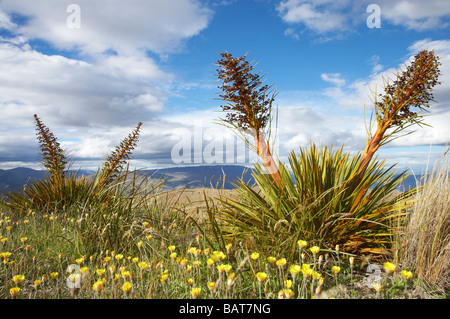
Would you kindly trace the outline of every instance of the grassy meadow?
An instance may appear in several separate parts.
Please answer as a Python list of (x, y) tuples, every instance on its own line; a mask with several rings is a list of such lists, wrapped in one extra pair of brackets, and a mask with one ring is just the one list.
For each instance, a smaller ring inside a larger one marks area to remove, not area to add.
[(223, 109), (229, 113), (223, 123), (240, 134), (245, 131), (247, 144), (263, 161), (252, 168), (255, 186), (238, 179), (233, 190), (205, 188), (163, 191), (164, 180), (150, 180), (128, 169), (128, 162), (138, 141), (142, 122), (111, 153), (101, 165), (93, 178), (87, 178), (69, 170), (71, 163), (56, 138), (35, 114), (36, 128), (46, 174), (44, 178), (26, 185), (21, 192), (10, 193), (0, 201), (0, 298), (31, 299), (142, 299), (146, 298), (161, 299), (415, 299), (448, 298), (450, 285), (450, 214), (449, 151), (429, 171), (417, 188), (398, 192), (405, 174), (376, 157), (377, 149), (397, 137), (402, 130), (414, 124), (422, 124), (422, 117), (411, 108), (423, 109), (432, 98), (429, 92), (437, 83), (438, 63), (433, 52), (422, 51), (406, 72), (397, 74), (397, 80), (387, 86), (384, 95), (375, 97), (374, 132), (368, 131), (367, 146), (363, 152), (351, 154), (329, 145), (311, 144), (291, 152), (287, 163), (279, 162), (269, 147), (271, 108), (275, 96), (252, 71), (252, 66), (243, 58), (234, 58), (228, 53), (222, 54), (218, 76), (223, 82), (223, 99), (229, 103)]

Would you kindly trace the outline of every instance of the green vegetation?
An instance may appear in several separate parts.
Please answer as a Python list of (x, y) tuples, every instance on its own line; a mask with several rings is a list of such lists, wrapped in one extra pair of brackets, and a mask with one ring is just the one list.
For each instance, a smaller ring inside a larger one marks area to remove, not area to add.
[(396, 137), (406, 128), (416, 124), (424, 124), (420, 113), (432, 99), (431, 90), (437, 83), (439, 62), (434, 52), (422, 51), (405, 71), (399, 73), (395, 81), (386, 84), (384, 95), (374, 97), (376, 132), (368, 131), (368, 142), (364, 151), (353, 155), (333, 146), (312, 144), (290, 153), (288, 165), (278, 161), (271, 148), (272, 104), (276, 95), (270, 87), (262, 85), (259, 75), (252, 74), (253, 66), (242, 58), (233, 58), (228, 52), (220, 55), (218, 77), (223, 80), (222, 97), (228, 104), (222, 108), (227, 114), (224, 124), (235, 130), (262, 159), (262, 165), (255, 165), (252, 171), (256, 186), (237, 181), (235, 191), (204, 190), (201, 198), (193, 199), (179, 191), (162, 192), (163, 181), (152, 181), (136, 172), (129, 171), (127, 162), (137, 144), (141, 123), (106, 159), (92, 179), (69, 172), (70, 161), (54, 136), (35, 114), (35, 121), (46, 175), (43, 179), (29, 183), (22, 192), (10, 193), (0, 206), (0, 298), (329, 298), (442, 298), (449, 294), (449, 217), (450, 209), (448, 151), (439, 166), (433, 170), (420, 187), (401, 193), (395, 192), (405, 175), (377, 160), (376, 150)]

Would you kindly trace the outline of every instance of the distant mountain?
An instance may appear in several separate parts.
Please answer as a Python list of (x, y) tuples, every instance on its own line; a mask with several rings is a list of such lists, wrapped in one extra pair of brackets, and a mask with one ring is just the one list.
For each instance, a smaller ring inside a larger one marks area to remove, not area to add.
[(254, 183), (254, 180), (248, 167), (237, 165), (213, 165), (209, 166), (198, 166), (178, 167), (159, 169), (148, 171), (144, 171), (141, 173), (149, 174), (149, 177), (153, 179), (165, 179), (164, 188), (169, 189), (173, 189), (188, 188), (188, 189), (204, 187), (211, 188), (219, 188), (230, 189), (234, 188), (233, 184), (237, 180), (241, 178), (246, 182), (250, 183)]
[[(236, 165), (212, 165), (210, 166), (200, 166), (178, 167), (150, 170), (145, 170), (139, 171), (142, 176), (148, 175), (149, 178), (156, 180), (165, 180), (164, 185), (164, 189), (171, 189), (209, 187), (231, 189), (235, 187), (231, 184), (241, 177), (247, 182), (254, 182), (247, 167)], [(41, 178), (45, 175), (44, 171), (20, 167), (7, 170), (0, 170), (0, 194), (9, 191), (16, 191), (21, 189), (28, 182)], [(89, 171), (80, 171), (79, 174), (92, 177), (95, 172)]]
[[(10, 169), (6, 170), (0, 169), (0, 194), (10, 191), (16, 191), (20, 190), (29, 182), (43, 178), (45, 176), (45, 172), (42, 170), (36, 170), (28, 168), (22, 167), (16, 167), (18, 168)], [(85, 176), (93, 173), (90, 171), (79, 171), (80, 177), (83, 173)]]
[(29, 181), (42, 178), (44, 176), (44, 172), (42, 171), (30, 169), (28, 168), (19, 167), (14, 169), (4, 170), (0, 170), (0, 193), (7, 191), (14, 191), (19, 190)]
[[(148, 174), (149, 178), (156, 180), (165, 180), (163, 189), (176, 189), (185, 188), (190, 189), (203, 187), (231, 189), (234, 188), (233, 184), (237, 180), (241, 178), (248, 183), (254, 183), (254, 180), (248, 167), (237, 165), (212, 165), (208, 166), (194, 166), (178, 167), (150, 170), (144, 170), (139, 172), (145, 176)], [(21, 189), (26, 183), (43, 177), (45, 173), (40, 170), (36, 170), (20, 167), (8, 170), (0, 170), (0, 193), (7, 191), (16, 191)], [(416, 181), (414, 176), (409, 176), (404, 182), (400, 189), (401, 190), (412, 188), (416, 186)], [(88, 171), (80, 171), (79, 175), (93, 176), (91, 175), (96, 172)], [(421, 176), (415, 176), (419, 181)]]

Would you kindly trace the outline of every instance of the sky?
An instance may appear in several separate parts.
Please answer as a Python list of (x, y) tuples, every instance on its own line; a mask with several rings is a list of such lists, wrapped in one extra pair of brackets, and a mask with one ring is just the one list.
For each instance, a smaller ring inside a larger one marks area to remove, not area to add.
[(277, 92), (274, 104), (278, 115), (272, 130), (275, 153), (286, 163), (288, 154), (312, 142), (343, 147), (353, 154), (365, 148), (374, 92), (382, 92), (383, 82), (394, 78), (395, 72), (406, 67), (414, 55), (423, 49), (434, 50), (442, 62), (440, 82), (425, 121), (431, 127), (416, 127), (417, 131), (395, 140), (379, 149), (378, 156), (399, 169), (409, 169), (419, 174), (440, 158), (450, 141), (450, 2), (443, 0), (376, 1), (324, 0), (154, 0), (104, 1), (94, 0), (0, 0), (0, 169), (19, 167), (42, 168), (34, 120), (35, 113), (56, 137), (73, 161), (73, 168), (97, 169), (114, 148), (142, 121), (139, 140), (131, 161), (133, 168), (151, 168), (204, 164), (251, 164), (255, 158), (231, 130), (219, 124), (222, 113), (216, 62), (225, 50), (236, 57), (245, 55), (249, 62), (255, 61), (255, 68)]

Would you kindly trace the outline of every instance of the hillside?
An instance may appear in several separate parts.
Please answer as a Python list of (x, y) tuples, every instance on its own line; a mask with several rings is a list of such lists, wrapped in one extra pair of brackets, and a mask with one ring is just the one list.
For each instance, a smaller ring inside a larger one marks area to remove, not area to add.
[[(208, 166), (196, 166), (176, 167), (141, 171), (142, 174), (156, 180), (165, 180), (164, 186), (164, 190), (208, 188), (213, 188), (234, 189), (233, 183), (237, 180), (243, 177), (244, 181), (252, 183), (254, 182), (251, 172), (247, 167), (238, 165), (210, 165)], [(28, 168), (19, 167), (7, 170), (0, 170), (0, 193), (19, 190), (29, 181), (41, 178), (45, 173), (39, 170), (35, 170)], [(405, 190), (416, 186), (416, 182), (414, 176), (410, 176), (405, 181), (404, 186)], [(78, 173), (92, 176), (93, 172), (87, 171), (81, 171)], [(421, 175), (415, 178), (420, 179)]]
[[(160, 180), (165, 180), (164, 187), (166, 190), (187, 188), (188, 189), (194, 189), (203, 187), (210, 188), (219, 188), (230, 189), (234, 188), (232, 183), (244, 175), (245, 182), (254, 181), (247, 167), (235, 165), (213, 165), (211, 166), (199, 166), (179, 167), (150, 170), (143, 170), (139, 172), (144, 176), (148, 175), (151, 179)], [(19, 190), (28, 182), (34, 180), (39, 179), (45, 175), (44, 171), (20, 167), (7, 170), (0, 170), (0, 194), (9, 191), (15, 191)], [(84, 174), (88, 176), (93, 176), (93, 172), (87, 171), (80, 171), (79, 174)]]

